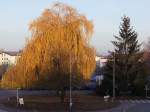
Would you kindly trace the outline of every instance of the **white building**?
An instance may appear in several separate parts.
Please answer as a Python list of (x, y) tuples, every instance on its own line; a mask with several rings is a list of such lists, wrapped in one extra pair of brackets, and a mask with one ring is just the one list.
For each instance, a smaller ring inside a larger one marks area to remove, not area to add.
[(107, 57), (103, 56), (97, 56), (95, 57), (96, 63), (96, 65), (100, 67), (101, 67), (105, 66), (108, 60)]
[(9, 65), (16, 64), (17, 60), (20, 56), (20, 52), (16, 52), (15, 50), (15, 52), (9, 51), (0, 51), (0, 65)]
[(96, 67), (95, 76), (95, 80), (99, 86), (100, 84), (101, 86), (102, 81), (104, 78), (103, 73), (101, 68), (105, 66), (108, 60), (109, 59), (105, 56), (98, 56), (98, 54), (95, 58), (96, 62)]

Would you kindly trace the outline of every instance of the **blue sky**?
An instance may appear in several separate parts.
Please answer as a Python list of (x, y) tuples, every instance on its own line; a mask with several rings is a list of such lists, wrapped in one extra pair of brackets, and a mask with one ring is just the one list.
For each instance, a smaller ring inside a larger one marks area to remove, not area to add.
[[(81, 13), (87, 16), (87, 18), (93, 21), (94, 27), (93, 39), (91, 40), (92, 45), (96, 48), (98, 52), (102, 53), (106, 53), (109, 50), (113, 49), (113, 47), (110, 41), (114, 40), (113, 34), (114, 35), (118, 34), (118, 30), (121, 20), (121, 18), (124, 14), (130, 17), (132, 26), (135, 28), (139, 35), (138, 39), (141, 42), (147, 41), (147, 38), (150, 37), (150, 13), (149, 15), (150, 7), (150, 1), (148, 0), (57, 0), (58, 1), (69, 4), (75, 8)], [(26, 38), (29, 38), (29, 34), (28, 27), (31, 21), (37, 18), (41, 14), (44, 9), (49, 7), (55, 0), (0, 0), (0, 48), (8, 50), (18, 50), (24, 47)]]

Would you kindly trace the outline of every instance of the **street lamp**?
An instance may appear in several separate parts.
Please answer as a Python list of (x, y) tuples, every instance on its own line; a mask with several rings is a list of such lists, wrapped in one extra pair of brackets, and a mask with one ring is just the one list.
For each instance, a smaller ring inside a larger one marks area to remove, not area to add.
[(113, 97), (112, 101), (114, 101), (115, 97), (115, 52), (113, 52), (113, 58), (114, 56), (113, 63)]
[(70, 62), (69, 60), (70, 64), (68, 65), (70, 65), (69, 69), (70, 67), (70, 78), (69, 82), (70, 90), (69, 94), (70, 98), (69, 103), (69, 111), (72, 112), (72, 73), (71, 60), (71, 52), (70, 55)]
[[(72, 97), (72, 65), (71, 60), (72, 62), (71, 58), (71, 54), (70, 52), (69, 61), (69, 71), (70, 75), (69, 82), (69, 89), (70, 87), (69, 95), (70, 99), (69, 97), (69, 112), (72, 112), (72, 104), (73, 106)], [(73, 44), (71, 48), (71, 51), (74, 46)]]
[(16, 95), (17, 105), (18, 107), (19, 95), (19, 89), (21, 88), (17, 88)]

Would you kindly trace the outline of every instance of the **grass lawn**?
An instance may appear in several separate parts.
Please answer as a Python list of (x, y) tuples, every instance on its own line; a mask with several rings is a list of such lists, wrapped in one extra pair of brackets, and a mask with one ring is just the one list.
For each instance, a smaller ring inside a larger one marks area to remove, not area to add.
[[(6, 100), (2, 102), (5, 106), (13, 108), (19, 108), (19, 109), (35, 111), (36, 109), (36, 112), (66, 112), (68, 110), (69, 102), (69, 98), (66, 97), (65, 99), (66, 99), (64, 103), (60, 103), (60, 98), (56, 96), (50, 96), (47, 95), (43, 96), (24, 96), (24, 102), (25, 102), (24, 106), (20, 107), (17, 107), (16, 102), (16, 97), (13, 97), (8, 100)], [(98, 96), (92, 95), (77, 95), (73, 96), (73, 110), (76, 112), (84, 112), (91, 111), (102, 110), (114, 107), (118, 105), (119, 103), (117, 101), (112, 103), (111, 101), (107, 102), (104, 102), (103, 98)]]

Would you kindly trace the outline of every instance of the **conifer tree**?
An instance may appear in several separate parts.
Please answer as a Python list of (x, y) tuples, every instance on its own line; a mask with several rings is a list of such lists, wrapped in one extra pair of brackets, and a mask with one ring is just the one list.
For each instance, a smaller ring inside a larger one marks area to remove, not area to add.
[[(130, 62), (132, 57), (137, 53), (139, 52), (140, 45), (138, 44), (137, 35), (137, 34), (130, 25), (130, 18), (125, 16), (122, 19), (122, 23), (121, 23), (119, 32), (119, 36), (115, 36), (115, 38), (118, 40), (112, 42), (115, 48), (115, 53), (117, 57), (116, 57), (118, 61), (117, 61), (118, 63), (117, 64), (120, 69), (118, 70), (121, 70), (121, 74), (120, 72), (121, 77), (120, 81), (122, 81), (121, 85), (122, 85), (123, 88), (121, 89), (127, 90), (129, 83), (129, 76), (130, 72), (128, 71), (134, 72), (132, 68), (132, 67), (134, 64), (134, 62)], [(133, 60), (138, 61), (138, 57), (136, 60), (134, 58)]]
[(145, 82), (145, 67), (145, 63), (143, 59), (143, 54), (140, 50), (141, 43), (140, 45), (137, 38), (138, 37), (137, 33), (130, 24), (130, 18), (126, 16), (123, 17), (122, 18), (122, 22), (119, 28), (119, 34), (118, 36), (114, 36), (116, 40), (117, 41), (112, 41), (113, 46), (114, 44), (115, 51), (113, 52), (111, 52), (111, 56), (109, 57), (113, 57), (108, 61), (106, 69), (106, 74), (110, 74), (106, 77), (109, 77), (111, 81), (112, 79), (113, 63), (115, 57), (115, 67), (116, 89), (125, 93), (126, 92), (127, 92), (130, 90), (134, 91), (137, 84), (141, 83), (141, 79), (142, 81), (143, 86)]

